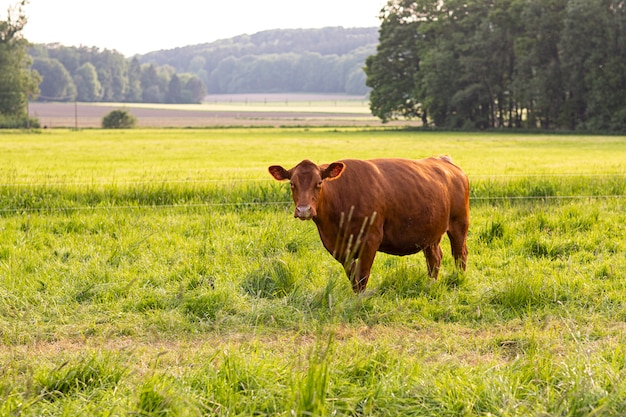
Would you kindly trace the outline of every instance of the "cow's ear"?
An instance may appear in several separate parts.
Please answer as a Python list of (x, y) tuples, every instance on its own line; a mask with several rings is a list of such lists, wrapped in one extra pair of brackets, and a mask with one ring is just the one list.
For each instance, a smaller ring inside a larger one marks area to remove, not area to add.
[(289, 172), (281, 166), (275, 165), (273, 165), (268, 168), (269, 173), (277, 180), (285, 180), (290, 178), (291, 176)]
[(322, 172), (322, 179), (328, 179), (330, 180), (338, 178), (343, 172), (345, 168), (345, 164), (341, 162), (336, 162), (329, 164)]

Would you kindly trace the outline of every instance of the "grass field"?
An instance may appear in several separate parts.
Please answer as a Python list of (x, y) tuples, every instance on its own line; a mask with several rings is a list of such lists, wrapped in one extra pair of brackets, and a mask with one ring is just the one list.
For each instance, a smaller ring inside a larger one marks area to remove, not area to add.
[[(491, 133), (423, 133), (377, 129), (276, 128), (271, 129), (57, 130), (0, 133), (0, 415), (195, 416), (205, 415), (360, 416), (593, 416), (626, 414), (626, 138), (614, 136), (523, 135)], [(288, 185), (274, 181), (265, 170), (270, 163), (291, 166), (306, 157), (320, 163), (342, 158), (392, 156), (417, 158), (448, 153), (468, 173), (472, 186), (472, 224), (470, 228), (468, 271), (455, 273), (447, 241), (443, 241), (444, 261), (438, 282), (427, 277), (424, 256), (395, 257), (378, 254), (366, 294), (355, 296), (341, 266), (323, 249), (313, 224), (292, 219)]]

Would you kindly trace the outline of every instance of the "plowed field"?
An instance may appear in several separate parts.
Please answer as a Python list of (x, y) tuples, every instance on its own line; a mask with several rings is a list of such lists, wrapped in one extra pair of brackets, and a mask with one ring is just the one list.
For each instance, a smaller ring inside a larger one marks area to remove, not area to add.
[[(49, 103), (35, 102), (30, 104), (29, 113), (40, 121), (42, 127), (51, 128), (65, 127), (86, 128), (100, 127), (103, 116), (115, 109), (125, 109), (137, 118), (137, 127), (210, 127), (233, 126), (251, 127), (260, 126), (382, 126), (380, 120), (372, 116), (366, 98), (348, 99), (341, 96), (291, 95), (287, 96), (267, 95), (225, 95), (221, 96), (209, 96), (204, 103), (196, 105), (177, 105), (122, 103)], [(397, 121), (386, 125), (415, 125), (419, 122)]]

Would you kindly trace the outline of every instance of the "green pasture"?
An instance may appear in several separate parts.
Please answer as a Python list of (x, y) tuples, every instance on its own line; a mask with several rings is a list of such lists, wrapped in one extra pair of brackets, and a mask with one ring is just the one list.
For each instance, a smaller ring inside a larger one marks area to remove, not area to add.
[(265, 168), (270, 164), (294, 164), (305, 158), (321, 163), (343, 158), (398, 157), (417, 158), (447, 154), (471, 176), (478, 177), (528, 176), (552, 174), (565, 175), (589, 175), (624, 174), (626, 146), (624, 136), (579, 136), (463, 133), (428, 133), (382, 129), (378, 130), (303, 128), (267, 129), (153, 129), (120, 131), (114, 130), (45, 130), (38, 133), (0, 133), (0, 181), (10, 183), (90, 182), (111, 184), (117, 182), (246, 179), (270, 179)]
[[(626, 137), (611, 136), (529, 135), (493, 133), (429, 133), (382, 129), (293, 129), (54, 130), (0, 133), (0, 416), (123, 416), (248, 416), (253, 415), (308, 416), (589, 416), (626, 415)], [(443, 241), (444, 259), (439, 281), (429, 279), (422, 253), (404, 258), (378, 254), (366, 294), (355, 295), (341, 267), (323, 248), (312, 223), (293, 220), (287, 184), (274, 181), (266, 171), (269, 164), (291, 166), (305, 158), (321, 163), (343, 158), (400, 157), (417, 158), (448, 153), (469, 175), (472, 187), (468, 272), (455, 272), (447, 240)]]

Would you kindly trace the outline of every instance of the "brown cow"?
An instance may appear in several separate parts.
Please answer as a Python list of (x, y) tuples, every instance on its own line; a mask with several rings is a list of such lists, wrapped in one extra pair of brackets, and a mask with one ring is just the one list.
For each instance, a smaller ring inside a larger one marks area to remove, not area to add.
[(289, 179), (295, 206), (295, 217), (304, 220), (313, 220), (317, 227), (324, 246), (343, 265), (355, 292), (361, 292), (365, 290), (377, 250), (394, 255), (407, 255), (423, 251), (427, 261), (429, 276), (437, 278), (443, 253), (439, 245), (443, 234), (447, 232), (457, 266), (465, 270), (467, 259), (466, 239), (469, 225), (469, 180), (460, 168), (453, 164), (448, 156), (418, 160), (397, 159), (345, 160), (319, 166), (306, 159), (288, 171), (280, 166), (269, 166), (269, 172), (277, 180)]

